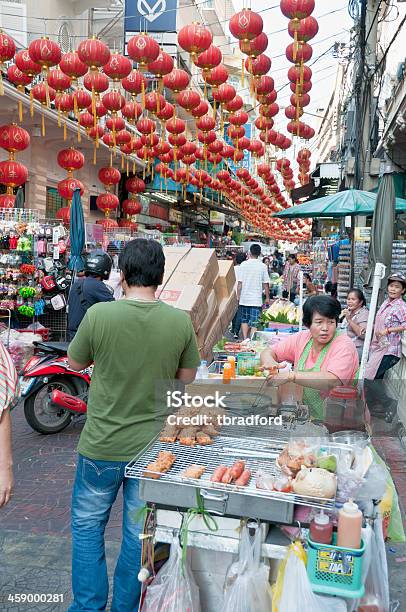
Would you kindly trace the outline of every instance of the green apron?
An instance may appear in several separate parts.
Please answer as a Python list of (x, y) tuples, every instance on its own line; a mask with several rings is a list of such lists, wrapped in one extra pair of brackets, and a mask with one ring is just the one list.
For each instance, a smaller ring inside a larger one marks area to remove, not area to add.
[[(305, 387), (303, 394), (303, 403), (309, 406), (310, 412), (310, 418), (313, 420), (324, 420), (325, 413), (324, 408), (324, 402), (318, 390)], [(317, 360), (313, 368), (306, 369), (305, 365), (313, 346), (313, 338), (311, 338), (305, 347), (299, 359), (297, 367), (297, 371), (302, 372), (320, 372), (322, 364), (333, 340), (339, 335), (337, 331), (332, 339), (320, 352)]]

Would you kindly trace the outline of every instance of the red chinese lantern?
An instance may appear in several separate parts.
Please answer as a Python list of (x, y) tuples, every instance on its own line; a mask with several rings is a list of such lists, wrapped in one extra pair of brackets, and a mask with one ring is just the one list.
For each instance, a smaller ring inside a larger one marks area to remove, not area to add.
[(119, 183), (121, 178), (121, 174), (118, 169), (111, 166), (107, 166), (109, 167), (104, 167), (100, 169), (98, 173), (98, 177), (101, 183), (108, 187), (110, 187)]
[(93, 115), (88, 112), (84, 112), (79, 115), (79, 124), (83, 127), (88, 131), (93, 125), (94, 120), (93, 119)]
[(304, 107), (309, 105), (311, 100), (310, 101), (310, 96), (307, 94), (298, 95), (296, 94), (292, 94), (290, 98), (290, 101), (293, 106), (298, 107)]
[(152, 38), (146, 34), (142, 33), (133, 37), (129, 40), (127, 45), (128, 53), (132, 60), (138, 63), (140, 68), (143, 69), (149, 64), (153, 62), (157, 59), (160, 52), (159, 44)]
[(143, 134), (140, 139), (141, 144), (149, 148), (152, 148), (157, 146), (160, 140), (158, 134), (154, 133), (149, 133), (151, 134)]
[(124, 228), (129, 229), (133, 232), (136, 232), (138, 229), (138, 224), (134, 222), (129, 219), (120, 219), (118, 223), (119, 228)]
[(272, 77), (264, 75), (255, 79), (255, 90), (258, 95), (266, 95), (270, 93), (274, 90), (274, 84), (275, 86), (274, 80)]
[(188, 112), (191, 112), (192, 109), (197, 107), (200, 103), (201, 99), (198, 93), (190, 89), (188, 89), (181, 92), (177, 95), (177, 103)]
[(175, 110), (173, 105), (168, 102), (166, 102), (165, 106), (156, 114), (157, 118), (161, 120), (164, 123), (170, 119), (174, 116), (174, 112)]
[(92, 96), (107, 91), (109, 87), (109, 81), (108, 77), (104, 74), (97, 71), (93, 71), (86, 74), (83, 81), (84, 85), (87, 90), (92, 92)]
[(297, 93), (299, 94), (303, 93), (307, 93), (312, 90), (312, 85), (311, 81), (305, 81), (302, 83), (299, 82), (297, 83), (290, 82), (290, 88), (293, 93)]
[(49, 86), (53, 88), (55, 91), (60, 92), (67, 90), (71, 85), (71, 78), (67, 75), (60, 69), (54, 69), (49, 71), (48, 78), (48, 82)]
[(164, 51), (160, 50), (159, 54), (155, 61), (148, 64), (148, 71), (155, 75), (160, 79), (164, 76), (172, 71), (174, 67), (174, 62), (172, 57)]
[(79, 59), (93, 71), (95, 71), (109, 62), (110, 58), (110, 51), (107, 45), (95, 37), (93, 37), (83, 41), (79, 44), (77, 52)]
[(125, 186), (128, 192), (135, 193), (141, 193), (145, 191), (145, 182), (141, 179), (137, 177), (133, 177), (126, 180)]
[(216, 123), (212, 116), (206, 115), (197, 120), (196, 122), (196, 126), (201, 132), (206, 133), (214, 129), (216, 124)]
[(233, 99), (226, 104), (224, 108), (227, 112), (234, 113), (238, 111), (242, 108), (244, 103), (242, 98), (238, 95), (236, 95)]
[(28, 177), (28, 171), (26, 167), (22, 164), (12, 159), (0, 162), (0, 183), (7, 186), (7, 193), (12, 196), (12, 189), (19, 186), (23, 185), (26, 181)]
[(1, 194), (0, 197), (0, 209), (9, 209), (14, 208), (15, 201), (16, 197), (15, 195), (6, 193), (7, 194)]
[(103, 72), (116, 83), (125, 78), (129, 75), (132, 69), (132, 64), (130, 60), (117, 52), (111, 54), (109, 61), (103, 66)]
[(171, 133), (174, 134), (179, 134), (185, 131), (186, 127), (185, 123), (182, 119), (174, 117), (167, 121), (166, 126), (166, 130)]
[(194, 60), (195, 62), (196, 56), (207, 50), (212, 43), (212, 34), (208, 28), (198, 23), (194, 23), (181, 28), (178, 34), (178, 42), (179, 46), (190, 54), (193, 62)]
[(195, 61), (196, 66), (202, 69), (206, 74), (211, 70), (220, 64), (222, 60), (222, 54), (219, 48), (211, 44), (203, 53), (199, 54)]
[(71, 78), (73, 83), (77, 82), (78, 78), (82, 77), (88, 72), (88, 67), (85, 63), (81, 61), (76, 51), (68, 52), (63, 54), (60, 62), (59, 63), (59, 67), (65, 74)]
[[(62, 54), (59, 45), (55, 42), (50, 40), (48, 37), (44, 36), (31, 42), (28, 48), (28, 51), (31, 59), (34, 63), (39, 64), (44, 72), (45, 89), (46, 97), (46, 105), (49, 106), (50, 102), (49, 90), (47, 81), (48, 73), (50, 67), (56, 65), (60, 62)], [(64, 78), (68, 78), (65, 74)]]
[(268, 39), (267, 35), (262, 31), (258, 36), (250, 40), (240, 40), (239, 45), (241, 52), (250, 57), (254, 58), (265, 52), (268, 46)]
[[(102, 117), (106, 115), (107, 114), (107, 110), (101, 100), (96, 100), (94, 105), (94, 109), (93, 109), (96, 116), (97, 117)], [(92, 113), (92, 105), (90, 105), (87, 110)]]
[(239, 40), (248, 41), (254, 39), (262, 33), (263, 29), (263, 21), (261, 16), (250, 9), (244, 9), (236, 14), (230, 19), (229, 28), (232, 35)]
[(65, 225), (69, 225), (70, 223), (70, 208), (68, 205), (67, 207), (63, 207), (59, 209), (56, 213), (56, 218), (61, 220)]
[(298, 117), (300, 118), (304, 113), (303, 109), (299, 108), (298, 110), (295, 105), (293, 107), (292, 105), (285, 108), (285, 115), (288, 119), (293, 120), (297, 118)]
[(289, 80), (293, 83), (297, 83), (302, 80), (305, 82), (311, 80), (312, 76), (312, 71), (310, 67), (306, 66), (292, 66), (288, 72), (288, 76)]
[(126, 78), (122, 79), (122, 87), (129, 93), (134, 97), (143, 92), (145, 92), (146, 85), (146, 81), (144, 75), (137, 70), (133, 69)]
[(37, 63), (32, 60), (27, 49), (19, 51), (15, 55), (15, 63), (18, 69), (26, 75), (32, 78), (37, 75), (41, 73), (41, 66)]
[(90, 106), (92, 101), (91, 96), (88, 92), (85, 91), (80, 87), (73, 92), (74, 106), (78, 110), (82, 110), (89, 107)]
[(140, 117), (142, 113), (142, 109), (141, 105), (136, 102), (130, 101), (125, 104), (121, 111), (122, 115), (131, 123), (133, 123)]
[(168, 138), (168, 142), (174, 147), (182, 147), (186, 142), (186, 138), (184, 134), (170, 134)]
[(194, 108), (191, 110), (191, 114), (196, 118), (202, 117), (203, 116), (208, 112), (209, 108), (208, 102), (205, 100), (201, 99), (198, 106)]
[(0, 95), (4, 95), (4, 90), (2, 78), (3, 63), (11, 60), (14, 56), (16, 51), (16, 47), (14, 42), (12, 38), (4, 32), (0, 31)]
[(131, 198), (129, 199), (125, 199), (122, 203), (122, 211), (126, 214), (130, 216), (133, 216), (141, 213), (142, 209), (142, 207), (138, 200)]
[(300, 64), (308, 62), (311, 58), (313, 54), (313, 49), (308, 43), (298, 42), (296, 46), (295, 43), (291, 43), (286, 49), (286, 56), (289, 62)]
[(68, 171), (68, 175), (71, 175), (72, 171), (81, 169), (84, 165), (85, 161), (84, 155), (79, 151), (72, 147), (70, 148), (61, 150), (57, 156), (57, 161), (58, 165)]
[(155, 121), (152, 120), (144, 117), (138, 120), (136, 126), (137, 130), (142, 134), (148, 134), (154, 132), (156, 129), (156, 125)]
[(102, 225), (104, 231), (107, 231), (115, 229), (119, 227), (117, 221), (113, 219), (109, 218), (106, 217), (105, 219), (99, 220), (96, 221), (97, 224)]
[(84, 193), (84, 187), (83, 183), (75, 178), (69, 177), (59, 181), (57, 186), (58, 192), (63, 199), (71, 200), (73, 196), (74, 191), (79, 188), (80, 190), (80, 194), (83, 195)]
[(236, 96), (236, 91), (234, 87), (228, 83), (224, 83), (218, 87), (217, 91), (213, 91), (213, 97), (223, 105), (224, 105), (231, 101)]
[(293, 19), (289, 22), (288, 29), (289, 34), (295, 41), (306, 42), (310, 41), (312, 39), (317, 35), (319, 28), (317, 20), (312, 16), (310, 16), (300, 20)]
[(260, 105), (259, 110), (260, 115), (265, 116), (263, 117), (271, 118), (277, 115), (279, 111), (279, 105), (276, 103), (274, 103), (270, 105)]
[(311, 15), (314, 10), (315, 6), (315, 0), (281, 0), (280, 5), (281, 10), (284, 15), (285, 16), (290, 19), (303, 19)]
[(164, 97), (160, 94), (155, 91), (151, 91), (153, 92), (148, 93), (145, 97), (144, 105), (146, 109), (155, 114), (159, 113), (159, 111), (165, 107), (166, 101)]
[(119, 199), (116, 195), (109, 192), (104, 192), (106, 193), (99, 194), (96, 200), (96, 205), (98, 209), (106, 213), (106, 217), (109, 217), (111, 211), (117, 209), (119, 205)]
[(230, 124), (235, 125), (241, 125), (239, 126), (245, 125), (248, 121), (248, 114), (244, 111), (238, 111), (230, 115), (229, 120)]
[(165, 75), (163, 79), (163, 83), (165, 87), (171, 90), (175, 93), (178, 93), (188, 87), (190, 80), (188, 73), (183, 70), (179, 69), (173, 69), (169, 74)]
[(245, 134), (245, 128), (241, 126), (234, 126), (230, 125), (227, 130), (227, 133), (229, 137), (233, 140), (237, 140), (239, 138), (243, 137)]
[(10, 153), (10, 159), (13, 159), (14, 152), (26, 150), (30, 143), (30, 137), (28, 132), (14, 123), (1, 126), (0, 129), (0, 146)]
[(270, 58), (266, 55), (262, 54), (254, 59), (248, 58), (245, 61), (245, 67), (248, 72), (254, 76), (261, 76), (267, 74), (271, 68), (272, 62)]
[(213, 87), (216, 88), (226, 82), (229, 76), (228, 71), (222, 63), (203, 75), (205, 79), (206, 83), (207, 83)]
[(115, 114), (123, 108), (125, 104), (125, 100), (118, 90), (112, 90), (105, 94), (102, 98), (103, 104), (107, 110)]
[(117, 132), (115, 138), (117, 145), (121, 145), (129, 143), (131, 141), (132, 137), (130, 132), (124, 129)]

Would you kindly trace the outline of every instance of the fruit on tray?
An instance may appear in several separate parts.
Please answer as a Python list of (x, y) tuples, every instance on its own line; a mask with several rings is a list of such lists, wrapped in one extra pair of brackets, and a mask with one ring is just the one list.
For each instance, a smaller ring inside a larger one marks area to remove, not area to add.
[(317, 467), (322, 468), (330, 472), (335, 473), (337, 468), (337, 460), (335, 455), (326, 455), (318, 457), (317, 462)]
[(156, 460), (147, 465), (147, 466), (143, 475), (155, 479), (160, 479), (161, 475), (169, 471), (174, 463), (176, 459), (176, 455), (170, 452), (166, 451), (160, 451)]
[(192, 464), (182, 473), (182, 477), (187, 478), (200, 479), (203, 473), (205, 472), (206, 468), (205, 466), (201, 466), (196, 464)]
[(334, 497), (337, 489), (337, 479), (336, 475), (322, 468), (308, 468), (303, 465), (292, 484), (294, 492), (301, 495), (329, 499)]

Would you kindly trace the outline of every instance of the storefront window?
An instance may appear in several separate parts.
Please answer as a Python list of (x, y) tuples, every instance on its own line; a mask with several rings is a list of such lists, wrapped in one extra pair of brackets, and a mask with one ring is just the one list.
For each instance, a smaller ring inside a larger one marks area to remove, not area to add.
[(66, 200), (60, 196), (57, 189), (52, 187), (47, 187), (46, 202), (46, 218), (49, 219), (55, 218), (58, 210), (63, 207), (67, 206), (67, 200)]

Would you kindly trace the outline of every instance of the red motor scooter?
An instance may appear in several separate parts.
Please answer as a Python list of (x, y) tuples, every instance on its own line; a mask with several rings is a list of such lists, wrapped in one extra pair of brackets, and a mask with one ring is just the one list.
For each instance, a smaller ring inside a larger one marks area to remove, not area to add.
[(49, 434), (58, 433), (67, 427), (75, 417), (81, 416), (87, 412), (87, 398), (93, 367), (92, 365), (84, 371), (78, 372), (70, 369), (67, 357), (67, 351), (69, 343), (59, 342), (37, 342), (35, 346), (35, 353), (25, 366), (20, 380), (21, 394), (24, 399), (24, 411), (27, 422), (36, 431), (43, 434)]

